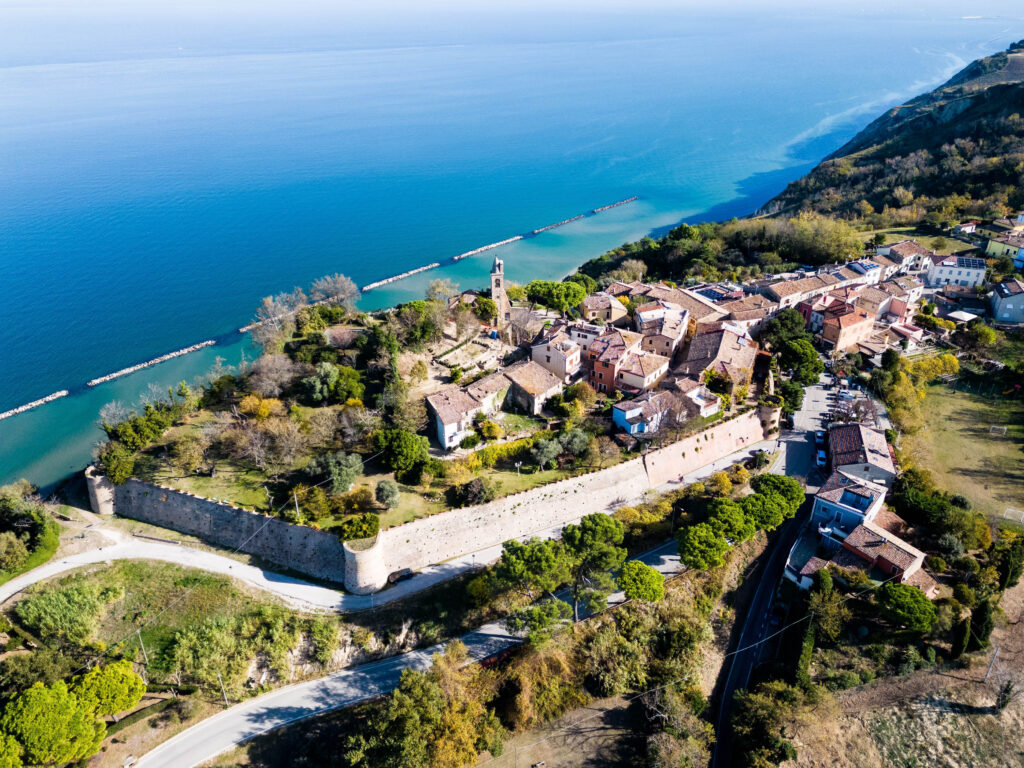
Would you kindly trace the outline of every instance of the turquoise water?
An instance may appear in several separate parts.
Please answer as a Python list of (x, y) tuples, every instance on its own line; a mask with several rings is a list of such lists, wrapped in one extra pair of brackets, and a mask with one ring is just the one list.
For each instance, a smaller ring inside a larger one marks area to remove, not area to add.
[[(941, 81), (969, 60), (1023, 37), (1021, 19), (1001, 15), (1011, 4), (991, 3), (966, 20), (953, 4), (929, 3), (926, 11), (790, 7), (717, 10), (697, 4), (684, 11), (649, 8), (623, 15), (611, 2), (600, 14), (538, 9), (530, 16), (453, 10), (419, 17), (414, 5), (386, 17), (325, 10), (294, 14), (295, 4), (266, 2), (242, 22), (216, 6), (162, 11), (118, 3), (85, 8), (45, 0), (30, 6), (0, 6), (0, 412), (65, 387), (75, 395), (0, 423), (0, 483), (21, 476), (46, 486), (82, 467), (99, 438), (95, 414), (111, 399), (133, 404), (152, 382), (162, 386), (205, 372), (218, 356), (235, 365), (248, 342), (230, 333), (249, 319), (260, 297), (339, 270), (362, 284), (557, 221), (635, 194), (638, 202), (369, 293), (362, 302), (368, 309), (421, 295), (429, 279), (449, 275), (466, 288), (486, 283), (486, 266), (500, 252), (512, 280), (559, 277), (588, 257), (710, 209), (718, 216), (747, 213), (889, 105)], [(80, 386), (94, 377), (209, 338), (225, 339), (217, 346), (90, 390)]]

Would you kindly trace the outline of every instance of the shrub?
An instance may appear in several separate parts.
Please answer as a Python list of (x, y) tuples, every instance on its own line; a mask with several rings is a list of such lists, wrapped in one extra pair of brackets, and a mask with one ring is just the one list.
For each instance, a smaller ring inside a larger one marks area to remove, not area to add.
[(105, 605), (121, 596), (120, 590), (112, 589), (101, 590), (96, 584), (78, 583), (65, 586), (54, 586), (34, 594), (19, 602), (15, 610), (20, 620), (30, 629), (38, 633), (43, 639), (56, 638), (82, 645), (88, 642), (96, 628), (101, 613)]
[(335, 532), (342, 541), (374, 537), (379, 531), (379, 515), (367, 512), (357, 516), (350, 517), (334, 528)]
[(471, 433), (463, 438), (460, 442), (460, 448), (468, 450), (474, 448), (481, 443), (481, 436), (475, 433)]
[(953, 597), (961, 604), (969, 608), (973, 608), (977, 602), (977, 596), (975, 590), (961, 582), (955, 585), (953, 589)]
[(501, 428), (495, 422), (489, 420), (482, 422), (479, 426), (479, 432), (482, 437), (487, 440), (495, 440), (500, 439), (503, 435)]
[(947, 568), (946, 560), (940, 556), (928, 556), (926, 559), (926, 566), (936, 573), (944, 573)]
[(384, 479), (377, 484), (375, 494), (377, 502), (389, 509), (393, 508), (397, 506), (400, 498), (400, 491), (398, 485), (392, 480), (388, 479)]
[(448, 499), (451, 506), (458, 507), (471, 506), (483, 504), (493, 500), (497, 496), (498, 486), (494, 481), (481, 478), (475, 478), (469, 482), (449, 488), (447, 492)]

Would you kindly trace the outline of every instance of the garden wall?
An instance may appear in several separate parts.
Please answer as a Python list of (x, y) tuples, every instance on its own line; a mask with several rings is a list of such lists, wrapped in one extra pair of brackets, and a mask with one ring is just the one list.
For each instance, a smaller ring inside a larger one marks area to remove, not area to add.
[(131, 478), (124, 485), (116, 487), (114, 507), (119, 515), (196, 536), (208, 542), (258, 556), (281, 567), (322, 579), (343, 583), (345, 579), (345, 557), (343, 545), (335, 535), (235, 507), (230, 505)]

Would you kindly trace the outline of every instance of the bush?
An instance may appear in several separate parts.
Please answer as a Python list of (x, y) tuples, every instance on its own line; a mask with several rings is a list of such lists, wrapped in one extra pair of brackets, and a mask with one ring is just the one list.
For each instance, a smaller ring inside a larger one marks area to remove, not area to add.
[(482, 439), (481, 436), (475, 433), (471, 433), (465, 437), (460, 442), (460, 448), (468, 450), (474, 448), (481, 443)]
[(347, 519), (333, 529), (342, 541), (369, 538), (377, 535), (379, 531), (379, 518), (377, 514), (368, 512)]
[(945, 559), (937, 555), (935, 556), (928, 556), (925, 562), (926, 566), (933, 571), (940, 574), (946, 572), (947, 566)]
[(20, 620), (30, 629), (38, 633), (43, 639), (56, 638), (82, 645), (90, 641), (104, 606), (122, 595), (117, 589), (101, 590), (96, 584), (78, 583), (65, 586), (55, 585), (33, 594), (18, 603), (15, 611)]
[(497, 497), (498, 485), (493, 481), (481, 478), (475, 478), (469, 482), (449, 488), (447, 492), (449, 504), (454, 507), (474, 506), (487, 503)]
[(384, 479), (377, 484), (375, 494), (377, 502), (389, 509), (393, 508), (397, 506), (400, 498), (400, 491), (397, 483), (389, 479)]
[(977, 596), (975, 590), (961, 582), (955, 585), (953, 589), (953, 597), (961, 604), (969, 608), (973, 608), (977, 602)]

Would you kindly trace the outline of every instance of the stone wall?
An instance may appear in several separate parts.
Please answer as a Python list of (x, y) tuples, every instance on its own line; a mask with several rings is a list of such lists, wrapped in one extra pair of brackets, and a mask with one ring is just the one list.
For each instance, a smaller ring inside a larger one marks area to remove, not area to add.
[(331, 533), (287, 522), (226, 504), (135, 479), (115, 488), (115, 510), (120, 515), (196, 536), (208, 542), (258, 556), (281, 567), (318, 578), (341, 583), (345, 582), (345, 553), (341, 541)]
[(102, 475), (98, 474), (94, 466), (88, 466), (84, 472), (91, 508), (96, 514), (109, 515), (114, 514), (114, 504), (116, 487), (109, 479)]
[(701, 433), (610, 468), (539, 487), (478, 506), (444, 512), (381, 532), (371, 547), (362, 542), (354, 546), (343, 545), (334, 535), (135, 479), (115, 489), (115, 506), (118, 514), (190, 534), (219, 545), (253, 554), (284, 567), (320, 578), (344, 583), (353, 593), (366, 594), (385, 586), (389, 574), (405, 569), (417, 570), (515, 539), (556, 534), (561, 527), (594, 512), (608, 512), (641, 499), (648, 490), (679, 480), (691, 472), (763, 440), (779, 415), (756, 409), (720, 422)]
[(389, 573), (404, 568), (417, 569), (502, 543), (510, 539), (527, 537), (561, 527), (588, 514), (611, 510), (640, 498), (649, 487), (641, 459), (635, 459), (614, 467), (542, 486), (483, 505), (454, 510), (424, 518), (382, 532), (378, 537), (378, 546)]
[(651, 487), (656, 487), (675, 481), (688, 474), (747, 446), (751, 446), (766, 438), (757, 410), (752, 410), (745, 414), (719, 422), (704, 431), (660, 449), (652, 451), (644, 456), (645, 468)]

